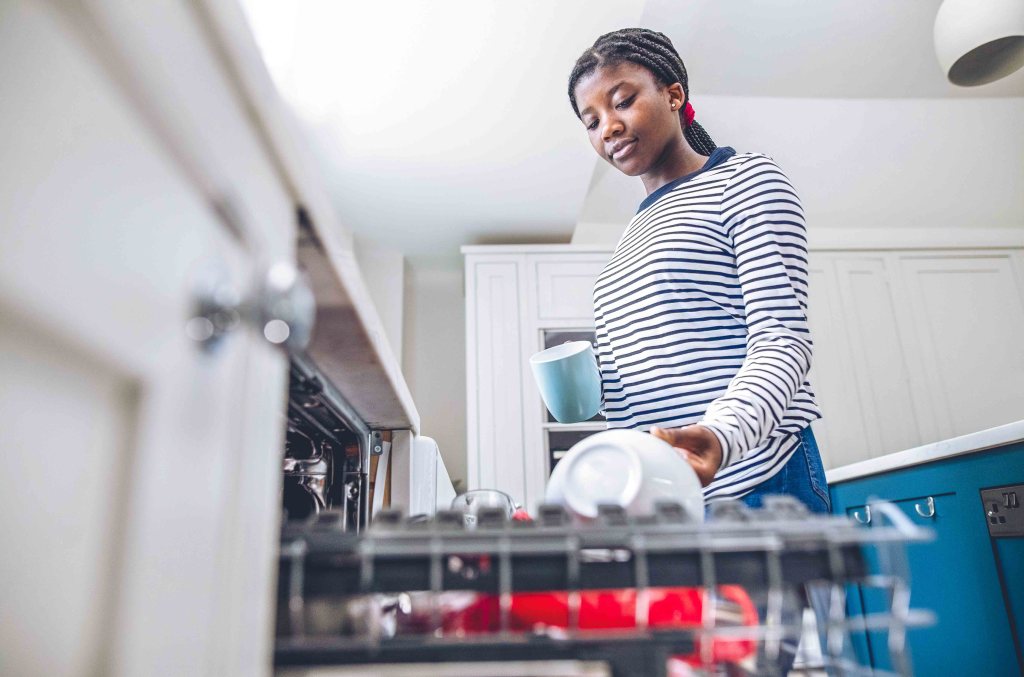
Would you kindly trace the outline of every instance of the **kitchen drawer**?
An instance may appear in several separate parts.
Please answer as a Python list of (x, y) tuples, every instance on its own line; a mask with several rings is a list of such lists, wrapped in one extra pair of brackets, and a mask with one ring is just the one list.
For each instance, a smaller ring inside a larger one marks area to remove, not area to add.
[(567, 319), (584, 321), (588, 325), (593, 324), (593, 287), (607, 260), (607, 255), (594, 255), (594, 258), (577, 258), (571, 261), (540, 256), (533, 257), (534, 278), (536, 282), (537, 298), (536, 312), (538, 320), (560, 320)]

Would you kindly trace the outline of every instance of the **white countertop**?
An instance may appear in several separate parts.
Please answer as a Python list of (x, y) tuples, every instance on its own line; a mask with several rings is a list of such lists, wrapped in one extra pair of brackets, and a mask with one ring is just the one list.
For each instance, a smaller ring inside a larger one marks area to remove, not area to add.
[(976, 452), (1024, 440), (1024, 420), (937, 442), (859, 462), (826, 471), (826, 479), (831, 484), (889, 471)]

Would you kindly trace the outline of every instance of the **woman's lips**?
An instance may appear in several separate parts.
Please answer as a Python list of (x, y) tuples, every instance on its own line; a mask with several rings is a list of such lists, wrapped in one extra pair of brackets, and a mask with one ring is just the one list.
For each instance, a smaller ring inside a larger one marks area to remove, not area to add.
[(637, 144), (635, 139), (616, 147), (610, 154), (610, 158), (615, 161), (621, 161), (633, 153), (636, 148)]

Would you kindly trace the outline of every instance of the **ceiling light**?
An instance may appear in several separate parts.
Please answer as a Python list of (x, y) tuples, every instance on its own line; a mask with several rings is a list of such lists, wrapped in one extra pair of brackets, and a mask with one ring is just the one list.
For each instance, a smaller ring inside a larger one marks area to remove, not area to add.
[(1024, 66), (1024, 0), (945, 0), (938, 11), (934, 27), (934, 42), (939, 63), (950, 82), (960, 86), (975, 86), (989, 83), (1009, 75)]

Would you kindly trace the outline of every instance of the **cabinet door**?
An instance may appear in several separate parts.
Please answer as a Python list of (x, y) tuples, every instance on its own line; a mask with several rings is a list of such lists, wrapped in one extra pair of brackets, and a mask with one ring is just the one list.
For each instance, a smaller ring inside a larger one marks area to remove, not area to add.
[(856, 461), (918, 446), (936, 432), (925, 407), (916, 405), (910, 383), (905, 347), (901, 341), (899, 318), (885, 256), (859, 255), (844, 255), (836, 259), (844, 330), (849, 342), (850, 356), (857, 366), (849, 393), (859, 400), (867, 446)]
[(605, 254), (578, 254), (573, 256), (539, 255), (530, 257), (530, 263), (534, 268), (533, 279), (536, 285), (536, 319), (540, 321), (563, 320), (584, 321), (589, 324), (593, 324), (593, 287), (609, 257)]
[[(929, 469), (876, 477), (838, 488), (836, 495), (855, 504), (846, 509), (847, 516), (865, 518), (864, 498), (889, 499), (914, 522), (934, 529), (935, 541), (906, 545), (906, 572), (880, 566), (877, 549), (868, 548), (869, 567), (876, 573), (910, 575), (910, 607), (934, 611), (938, 619), (936, 625), (908, 631), (906, 640), (915, 674), (1012, 674), (1017, 665), (990, 553), (987, 549), (987, 533), (973, 492), (956, 491), (953, 477), (935, 479), (942, 471)], [(865, 585), (858, 595), (848, 597), (849, 613), (890, 613), (892, 600), (885, 589)], [(893, 669), (888, 631), (877, 630), (867, 633), (867, 652), (875, 669)], [(925, 492), (931, 486), (942, 489), (933, 493), (907, 497), (906, 486), (914, 486)], [(885, 521), (876, 508), (871, 514), (871, 528), (879, 527)], [(861, 638), (855, 636), (854, 643), (859, 658), (863, 661), (864, 649)]]
[(522, 322), (519, 289), (520, 265), (517, 259), (482, 259), (467, 257), (467, 337), (468, 421), (469, 431), (467, 463), (468, 489), (491, 488), (505, 491), (521, 504), (526, 499), (523, 439), (522, 392), (525, 365), (521, 359), (521, 332)]
[[(280, 473), (281, 418), (286, 392), (286, 360), (252, 332), (236, 330), (215, 351), (204, 351), (184, 333), (200, 272), (212, 265), (241, 293), (256, 272), (253, 260), (197, 188), (110, 72), (116, 57), (94, 50), (95, 33), (82, 31), (60, 3), (5, 3), (0, 24), (0, 278), (0, 429), (3, 451), (0, 455), (0, 537), (7, 546), (1, 562), (0, 674), (210, 674), (257, 674), (269, 672), (271, 586)], [(266, 193), (275, 213), (290, 212), (282, 191)], [(287, 254), (267, 243), (266, 255)]]
[(823, 418), (813, 424), (815, 435), (821, 438), (820, 448), (824, 467), (828, 470), (867, 458), (869, 443), (862, 404), (856, 388), (851, 387), (856, 377), (845, 313), (841, 300), (836, 256), (812, 252), (809, 266), (810, 288), (808, 319), (814, 346), (814, 357), (809, 378), (823, 413)]
[[(857, 664), (861, 666), (869, 666), (873, 664), (867, 633), (863, 630), (854, 630), (849, 633), (849, 639)], [(863, 618), (866, 613), (865, 600), (865, 589), (860, 585), (852, 585), (846, 585), (846, 600), (848, 617), (852, 619)], [(860, 521), (866, 519), (866, 512), (864, 504), (845, 508), (843, 511), (848, 518)], [(839, 507), (834, 505), (833, 511)]]
[(925, 391), (940, 423), (935, 440), (956, 436), (1018, 420), (1024, 410), (1024, 322), (1024, 284), (1021, 279), (1019, 254), (1004, 252), (979, 253), (954, 256), (902, 255), (897, 259), (906, 290), (906, 309), (912, 321), (911, 331), (920, 356), (920, 371), (916, 378), (926, 385)]

